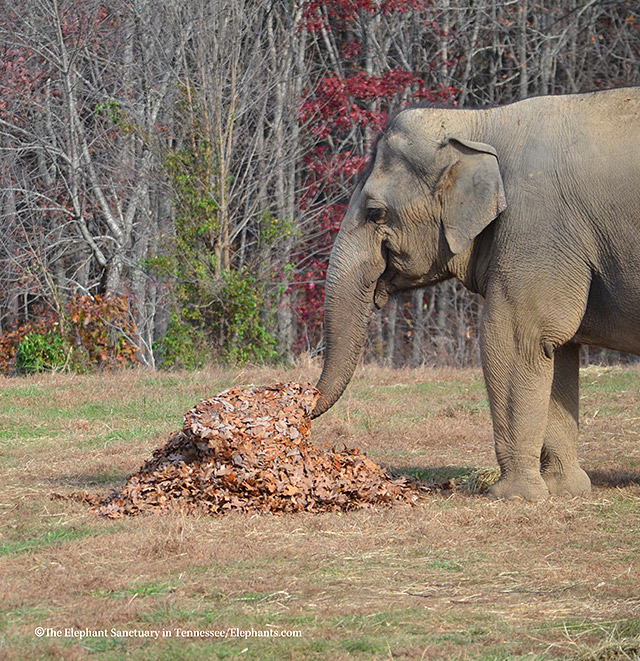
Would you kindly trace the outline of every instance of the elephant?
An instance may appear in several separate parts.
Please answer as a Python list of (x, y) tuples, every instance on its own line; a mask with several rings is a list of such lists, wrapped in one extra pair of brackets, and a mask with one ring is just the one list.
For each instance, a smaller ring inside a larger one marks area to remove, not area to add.
[(553, 495), (587, 495), (592, 486), (577, 457), (579, 345), (586, 344), (640, 354), (640, 86), (585, 93), (534, 97), (510, 104), (482, 109), (418, 106), (400, 111), (376, 139), (368, 162), (356, 183), (330, 255), (325, 285), (325, 356), (317, 387), (321, 395), (312, 416), (317, 417), (336, 403), (351, 379), (363, 348), (372, 301), (379, 309), (395, 291), (421, 288), (452, 277), (483, 298), (479, 352), (489, 403), (500, 478), (488, 494), (495, 499), (520, 498), (533, 501)]

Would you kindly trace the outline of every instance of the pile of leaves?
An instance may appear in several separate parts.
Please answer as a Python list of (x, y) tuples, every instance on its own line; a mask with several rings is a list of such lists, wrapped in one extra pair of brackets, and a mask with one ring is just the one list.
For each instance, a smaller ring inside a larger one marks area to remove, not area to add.
[(398, 503), (413, 504), (417, 499), (418, 489), (405, 478), (393, 478), (380, 466), (356, 449), (319, 449), (307, 441), (310, 431), (310, 417), (319, 393), (309, 385), (287, 383), (246, 389), (235, 387), (200, 402), (185, 415), (183, 429), (171, 435), (166, 444), (157, 450), (138, 472), (130, 476), (122, 488), (104, 498), (80, 495), (103, 515), (113, 518), (159, 511), (218, 514), (233, 510), (252, 512), (316, 512), (357, 509), (382, 504)]

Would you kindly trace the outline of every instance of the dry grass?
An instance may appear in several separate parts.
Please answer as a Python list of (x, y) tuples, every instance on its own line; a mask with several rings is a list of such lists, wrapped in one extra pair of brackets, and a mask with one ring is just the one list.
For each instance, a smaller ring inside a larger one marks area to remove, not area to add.
[[(109, 521), (90, 513), (82, 504), (49, 499), (51, 491), (107, 491), (123, 482), (180, 423), (182, 414), (201, 398), (235, 384), (316, 379), (317, 366), (303, 365), (291, 370), (204, 371), (192, 374), (125, 373), (114, 376), (50, 376), (0, 380), (0, 499), (2, 571), (0, 575), (0, 658), (225, 658), (239, 655), (257, 659), (422, 658), (426, 659), (627, 658), (608, 656), (583, 656), (607, 645), (622, 648), (640, 635), (640, 581), (638, 563), (640, 540), (640, 445), (637, 441), (640, 404), (640, 371), (629, 368), (584, 371), (581, 456), (596, 485), (590, 499), (497, 503), (463, 491), (437, 491), (424, 496), (418, 506), (324, 515), (251, 516), (235, 514), (222, 518), (165, 516)], [(445, 482), (494, 463), (488, 410), (481, 378), (477, 371), (396, 371), (368, 368), (359, 372), (340, 403), (314, 424), (313, 437), (318, 444), (358, 446), (394, 470), (411, 472), (428, 482)], [(33, 635), (36, 628), (170, 631), (175, 635), (157, 640), (111, 637), (76, 638)], [(200, 632), (226, 629), (300, 631), (301, 638), (201, 639), (175, 637), (176, 627)]]

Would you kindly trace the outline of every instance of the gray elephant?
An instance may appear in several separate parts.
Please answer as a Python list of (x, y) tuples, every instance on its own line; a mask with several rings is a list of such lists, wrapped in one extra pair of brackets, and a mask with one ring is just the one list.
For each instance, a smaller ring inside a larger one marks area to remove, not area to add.
[(534, 501), (550, 494), (588, 494), (591, 482), (577, 460), (579, 344), (591, 344), (640, 354), (640, 88), (624, 88), (584, 94), (540, 97), (486, 110), (415, 108), (398, 113), (376, 143), (369, 165), (357, 184), (331, 254), (326, 281), (324, 367), (317, 386), (321, 395), (313, 416), (321, 415), (337, 401), (351, 378), (364, 343), (371, 302), (381, 308), (392, 292), (429, 285), (453, 277), (484, 297), (481, 340), (481, 355), (494, 429), (495, 448), (502, 475), (489, 494), (496, 498), (520, 497)]

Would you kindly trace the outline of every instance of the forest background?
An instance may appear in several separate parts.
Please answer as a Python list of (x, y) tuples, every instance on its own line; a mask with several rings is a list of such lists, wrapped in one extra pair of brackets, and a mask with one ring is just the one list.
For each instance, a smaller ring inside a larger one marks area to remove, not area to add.
[[(196, 367), (211, 359), (233, 363), (290, 361), (300, 354), (321, 353), (323, 284), (330, 248), (348, 200), (353, 177), (365, 162), (368, 147), (391, 113), (409, 104), (427, 100), (465, 108), (507, 103), (535, 95), (579, 92), (640, 83), (640, 17), (636, 0), (163, 0), (1, 0), (0, 19), (0, 371), (86, 370), (138, 362), (153, 367)], [(366, 358), (389, 365), (469, 366), (478, 362), (477, 325), (480, 300), (451, 281), (394, 297), (383, 311), (372, 312)], [(590, 350), (583, 360), (619, 360), (607, 352)]]

